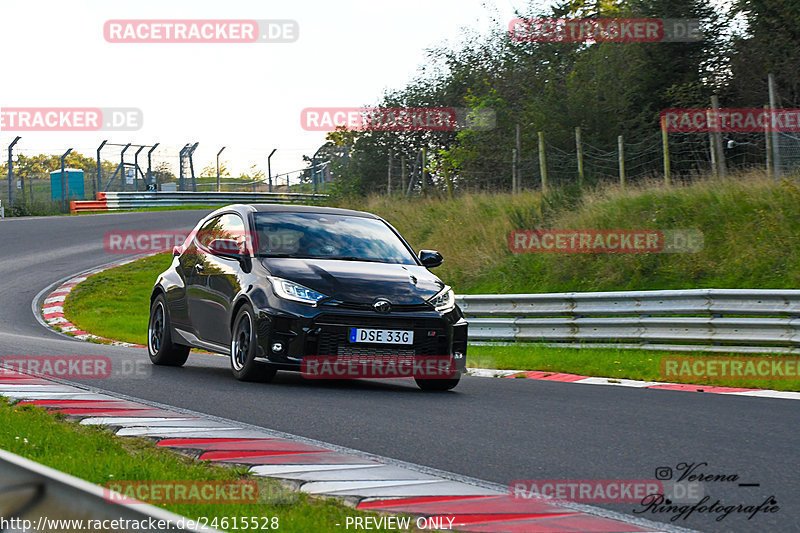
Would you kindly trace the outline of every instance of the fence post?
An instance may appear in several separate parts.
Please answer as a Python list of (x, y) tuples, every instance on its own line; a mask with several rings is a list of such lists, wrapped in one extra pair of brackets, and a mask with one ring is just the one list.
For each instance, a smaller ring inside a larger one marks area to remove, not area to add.
[(424, 146), (422, 149), (422, 155), (421, 178), (421, 189), (424, 193), (426, 190), (426, 179), (427, 151)]
[(671, 186), (671, 167), (669, 150), (668, 133), (666, 126), (666, 121), (663, 117), (661, 120), (662, 140), (663, 162), (664, 169), (665, 185), (667, 186)]
[[(712, 133), (713, 144), (716, 152), (716, 161), (718, 168), (718, 173), (720, 177), (724, 177), (726, 174), (726, 170), (725, 157), (723, 149), (721, 132), (717, 131), (717, 132)], [(719, 118), (718, 112), (719, 110), (719, 100), (717, 95), (713, 95), (711, 99), (713, 112), (715, 120), (718, 124)]]
[(773, 156), (774, 156), (772, 144), (772, 135), (770, 131), (769, 122), (771, 119), (770, 106), (765, 103), (764, 108), (768, 118), (768, 122), (766, 123), (765, 128), (766, 166), (766, 172), (768, 177), (773, 178), (775, 177)]
[(155, 186), (155, 190), (157, 193), (159, 189), (158, 185), (158, 179), (156, 176), (156, 180), (153, 180), (152, 165), (152, 161), (151, 157), (154, 150), (158, 147), (160, 143), (155, 143), (148, 152), (147, 156), (148, 160), (148, 171), (147, 180), (148, 184), (152, 184)]
[(774, 75), (770, 72), (768, 75), (768, 86), (770, 111), (771, 110), (768, 123), (770, 127), (772, 140), (773, 165), (772, 166), (774, 178), (780, 178), (782, 173), (781, 168), (781, 162), (778, 132), (774, 126), (774, 115), (777, 109), (777, 97), (776, 93)]
[(624, 151), (624, 145), (623, 136), (619, 134), (618, 139), (618, 161), (619, 169), (620, 185), (624, 188), (626, 184), (625, 168)]
[(583, 189), (584, 181), (585, 177), (584, 172), (584, 166), (582, 145), (581, 136), (581, 131), (580, 127), (575, 127), (575, 134), (576, 150), (577, 158), (578, 184), (580, 189)]
[(9, 196), (8, 201), (9, 207), (13, 207), (14, 203), (13, 198), (14, 189), (13, 178), (13, 148), (15, 145), (21, 138), (20, 136), (16, 136), (16, 137), (8, 147), (8, 184)]
[(62, 200), (62, 212), (66, 212), (67, 199), (68, 189), (68, 182), (67, 177), (65, 171), (65, 159), (71, 152), (73, 148), (69, 148), (60, 158), (61, 172), (61, 178)]
[(543, 131), (539, 131), (538, 134), (539, 160), (541, 180), (542, 191), (543, 195), (547, 193), (547, 174), (546, 161), (544, 139)]
[(709, 132), (709, 146), (710, 150), (711, 164), (712, 175), (715, 179), (719, 176), (718, 171), (717, 158), (715, 144), (713, 134), (712, 132)]
[(405, 156), (401, 156), (401, 192), (405, 192), (406, 190), (406, 160)]
[(517, 190), (517, 150), (512, 148), (512, 194), (516, 194)]
[(391, 197), (392, 189), (392, 169), (393, 159), (392, 154), (389, 154), (388, 159), (387, 183), (387, 195)]
[(97, 149), (96, 156), (96, 187), (94, 192), (97, 193), (101, 191), (102, 168), (101, 157), (101, 151), (108, 141), (104, 139)]
[(513, 192), (514, 194), (518, 193), (521, 187), (521, 178), (520, 165), (522, 157), (521, 148), (521, 130), (519, 122), (516, 125), (516, 166), (515, 173), (516, 179), (515, 179)]

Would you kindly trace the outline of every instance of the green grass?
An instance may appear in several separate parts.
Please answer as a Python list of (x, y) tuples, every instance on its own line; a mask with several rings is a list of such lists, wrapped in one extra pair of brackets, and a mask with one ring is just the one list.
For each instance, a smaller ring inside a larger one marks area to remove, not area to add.
[(72, 291), (65, 302), (64, 308), (66, 316), (81, 329), (102, 337), (139, 344), (146, 344), (146, 335), (149, 316), (149, 299), (152, 289), (159, 274), (168, 268), (172, 260), (172, 253), (163, 253), (105, 271), (91, 276)]
[[(446, 260), (435, 272), (462, 294), (713, 288), (797, 288), (800, 284), (800, 187), (795, 180), (773, 181), (758, 172), (723, 180), (702, 180), (686, 186), (666, 187), (659, 181), (621, 188), (613, 185), (579, 194), (576, 190), (557, 190), (543, 198), (537, 191), (518, 194), (464, 194), (453, 199), (378, 197), (341, 203), (345, 206), (373, 212), (390, 221), (416, 248), (439, 249)], [(696, 253), (644, 254), (592, 254), (512, 253), (507, 246), (508, 233), (515, 229), (699, 229), (704, 235), (704, 248)]]
[[(680, 379), (673, 377), (661, 377), (661, 358), (686, 358), (719, 356), (742, 357), (742, 354), (735, 354), (698, 352), (670, 353), (652, 350), (597, 348), (592, 347), (578, 348), (565, 348), (545, 346), (529, 345), (527, 346), (469, 346), (467, 361), (469, 367), (514, 370), (533, 370), (570, 373), (579, 375), (638, 380), (748, 388), (757, 388), (787, 391), (800, 391), (800, 381), (796, 380), (714, 379)], [(756, 356), (771, 359), (767, 356)]]
[(228, 468), (193, 460), (157, 446), (152, 441), (135, 438), (120, 438), (103, 429), (69, 422), (38, 407), (13, 405), (0, 398), (0, 448), (101, 486), (114, 481), (233, 481), (245, 479), (258, 480), (258, 503), (242, 504), (163, 504), (157, 506), (189, 518), (204, 517), (278, 517), (281, 531), (333, 531), (341, 529), (336, 523), (343, 524), (347, 516), (377, 516), (350, 508), (333, 499), (317, 499), (288, 489), (275, 480), (247, 477), (245, 467)]

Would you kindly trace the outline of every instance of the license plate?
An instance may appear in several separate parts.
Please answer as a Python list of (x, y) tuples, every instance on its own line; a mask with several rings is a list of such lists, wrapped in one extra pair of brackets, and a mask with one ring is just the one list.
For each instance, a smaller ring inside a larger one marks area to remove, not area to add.
[(359, 343), (372, 343), (409, 345), (413, 344), (414, 331), (397, 330), (375, 329), (350, 328), (350, 342)]

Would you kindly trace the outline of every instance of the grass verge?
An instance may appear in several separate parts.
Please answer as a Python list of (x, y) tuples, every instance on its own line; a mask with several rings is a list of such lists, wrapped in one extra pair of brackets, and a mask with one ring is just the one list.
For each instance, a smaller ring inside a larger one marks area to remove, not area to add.
[[(566, 348), (532, 345), (522, 346), (470, 346), (467, 359), (469, 367), (516, 370), (533, 370), (570, 373), (578, 375), (625, 379), (743, 388), (768, 389), (784, 391), (800, 391), (800, 381), (785, 379), (762, 380), (752, 379), (716, 379), (702, 378), (684, 379), (679, 376), (662, 375), (662, 358), (743, 357), (742, 354), (734, 354), (702, 352), (670, 353), (652, 350), (600, 348), (589, 347), (579, 348)], [(755, 355), (770, 362), (783, 356)]]
[(106, 430), (92, 426), (83, 426), (64, 420), (62, 416), (31, 405), (14, 405), (0, 398), (0, 448), (101, 486), (113, 481), (213, 481), (232, 482), (245, 479), (257, 480), (259, 487), (258, 503), (242, 504), (165, 504), (157, 506), (192, 519), (203, 517), (211, 518), (236, 517), (247, 519), (254, 517), (277, 517), (280, 531), (330, 531), (340, 529), (336, 524), (344, 524), (347, 516), (377, 516), (347, 507), (333, 499), (319, 499), (288, 489), (275, 480), (248, 477), (244, 467), (228, 468), (194, 460), (156, 446), (154, 442), (145, 439), (117, 437)]

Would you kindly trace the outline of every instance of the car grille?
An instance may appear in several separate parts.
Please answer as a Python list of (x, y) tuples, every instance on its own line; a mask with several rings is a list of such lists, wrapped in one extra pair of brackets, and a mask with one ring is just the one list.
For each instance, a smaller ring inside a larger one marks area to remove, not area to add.
[[(434, 308), (425, 302), (421, 304), (392, 304), (392, 312), (423, 312), (430, 311)], [(343, 309), (349, 309), (363, 311), (374, 311), (373, 305), (369, 303), (336, 302), (336, 307)]]
[[(316, 338), (315, 346), (309, 346), (307, 353), (317, 355), (380, 357), (389, 357), (423, 355), (449, 355), (449, 345), (446, 331), (441, 321), (434, 319), (407, 319), (358, 317), (324, 316), (316, 321), (320, 331)], [(398, 345), (355, 343), (349, 341), (349, 327), (407, 330), (414, 331), (414, 343), (410, 345)], [(434, 336), (427, 335), (431, 331), (436, 331)]]

